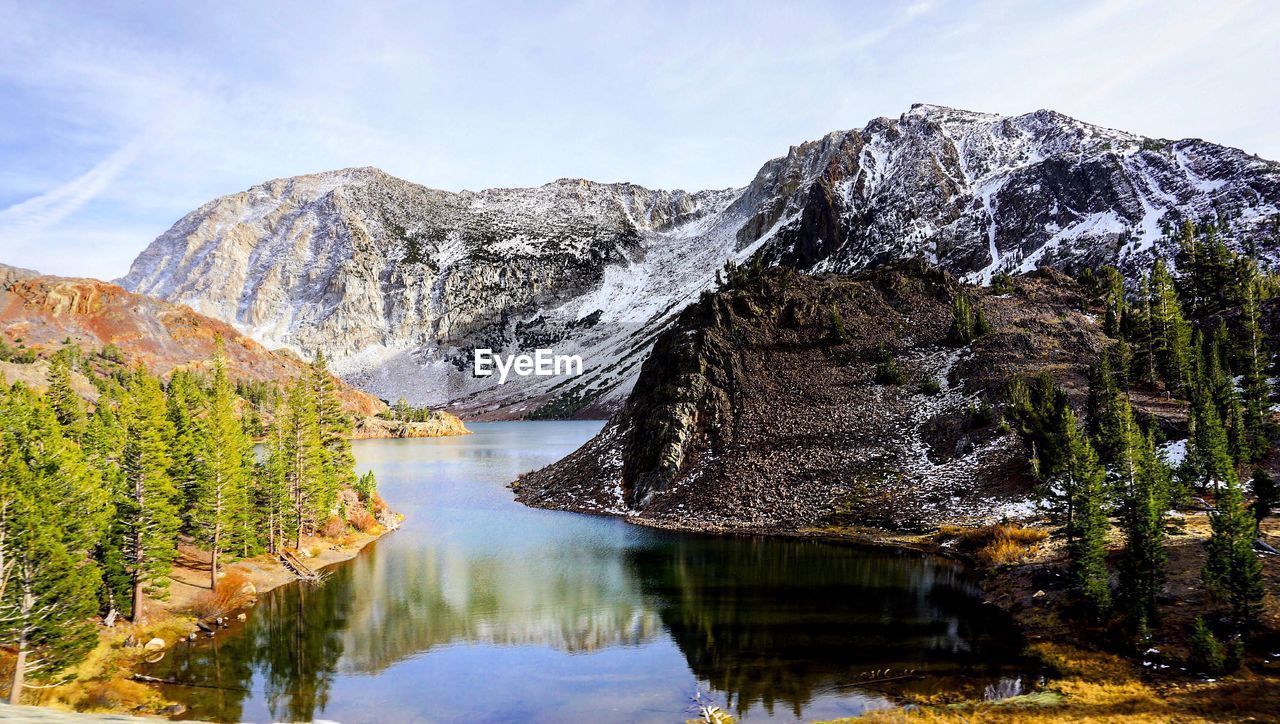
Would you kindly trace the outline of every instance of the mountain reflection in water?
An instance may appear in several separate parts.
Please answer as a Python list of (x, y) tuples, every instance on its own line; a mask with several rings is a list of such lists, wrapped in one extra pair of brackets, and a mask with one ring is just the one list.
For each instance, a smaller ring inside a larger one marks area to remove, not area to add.
[(888, 703), (882, 693), (857, 685), (864, 671), (916, 669), (927, 676), (910, 685), (925, 690), (962, 684), (978, 689), (1027, 670), (1010, 629), (982, 604), (967, 574), (952, 562), (913, 554), (866, 550), (811, 541), (681, 535), (632, 526), (613, 519), (527, 509), (513, 502), (504, 485), (519, 473), (562, 456), (598, 429), (598, 422), (521, 422), (472, 425), (477, 434), (463, 438), (358, 442), (359, 464), (376, 470), (384, 497), (409, 515), (405, 526), (349, 563), (338, 565), (320, 585), (291, 585), (266, 594), (244, 625), (212, 639), (178, 646), (145, 673), (202, 685), (166, 687), (166, 694), (190, 707), (186, 716), (220, 720), (452, 721), (684, 720), (695, 691), (752, 719), (846, 716)]

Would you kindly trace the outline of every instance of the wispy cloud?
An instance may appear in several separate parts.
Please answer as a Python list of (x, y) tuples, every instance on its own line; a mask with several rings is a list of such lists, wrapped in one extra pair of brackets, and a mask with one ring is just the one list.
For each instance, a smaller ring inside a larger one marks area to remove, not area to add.
[(70, 216), (99, 195), (111, 184), (136, 160), (144, 144), (144, 139), (136, 139), (113, 152), (82, 174), (53, 189), (34, 197), (0, 210), (0, 253), (9, 256), (34, 238)]

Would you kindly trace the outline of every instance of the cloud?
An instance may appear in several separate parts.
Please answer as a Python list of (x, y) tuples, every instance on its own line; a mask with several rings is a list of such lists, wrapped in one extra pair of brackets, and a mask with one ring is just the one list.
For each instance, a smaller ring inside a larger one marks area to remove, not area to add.
[(139, 137), (114, 151), (81, 175), (59, 186), (34, 197), (0, 210), (0, 251), (6, 258), (44, 232), (66, 219), (101, 194), (129, 167), (136, 161), (145, 144), (144, 140)]

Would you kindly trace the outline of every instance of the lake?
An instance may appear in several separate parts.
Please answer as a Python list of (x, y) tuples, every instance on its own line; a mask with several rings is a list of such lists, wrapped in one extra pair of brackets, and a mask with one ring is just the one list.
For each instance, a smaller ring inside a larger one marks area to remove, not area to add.
[(486, 721), (557, 722), (579, 721), (676, 722), (697, 716), (695, 696), (750, 720), (813, 720), (851, 715), (890, 704), (893, 692), (950, 689), (1011, 691), (1030, 669), (1011, 625), (980, 599), (975, 583), (960, 564), (936, 557), (799, 540), (689, 535), (650, 530), (615, 519), (524, 508), (505, 486), (519, 474), (561, 458), (596, 433), (599, 421), (472, 423), (473, 436), (447, 438), (358, 441), (354, 447), (360, 470), (374, 469), (383, 498), (407, 517), (402, 528), (372, 545), (354, 560), (331, 568), (323, 583), (289, 585), (263, 595), (245, 623), (216, 637), (178, 645), (145, 673), (197, 685), (165, 687), (167, 695), (189, 706), (186, 717), (227, 721), (334, 720), (343, 722)]

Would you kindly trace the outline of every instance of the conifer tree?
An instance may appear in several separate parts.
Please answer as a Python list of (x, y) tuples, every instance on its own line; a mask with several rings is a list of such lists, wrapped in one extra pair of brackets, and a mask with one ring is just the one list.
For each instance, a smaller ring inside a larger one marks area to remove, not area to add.
[(1151, 436), (1143, 434), (1126, 405), (1124, 419), (1124, 444), (1116, 463), (1116, 480), (1122, 503), (1121, 510), (1126, 547), (1121, 568), (1121, 590), (1137, 631), (1144, 632), (1157, 615), (1156, 599), (1164, 583), (1166, 555), (1163, 546), (1165, 536), (1163, 528), (1168, 498), (1168, 471), (1156, 456)]
[(1260, 328), (1259, 289), (1255, 270), (1250, 273), (1243, 290), (1244, 301), (1241, 311), (1237, 349), (1241, 352), (1240, 368), (1242, 372), (1243, 404), (1243, 461), (1253, 461), (1258, 459), (1270, 448), (1271, 430), (1269, 415), (1271, 387), (1266, 370), (1271, 366), (1271, 356), (1263, 339)]
[(1191, 435), (1187, 444), (1187, 454), (1181, 472), (1185, 480), (1192, 483), (1199, 490), (1217, 490), (1230, 479), (1236, 477), (1227, 436), (1214, 406), (1207, 393), (1198, 393), (1192, 404), (1190, 431)]
[(1239, 483), (1232, 469), (1217, 499), (1216, 511), (1210, 514), (1212, 534), (1206, 545), (1206, 561), (1202, 576), (1206, 585), (1225, 599), (1230, 609), (1230, 618), (1237, 633), (1246, 634), (1256, 622), (1261, 613), (1264, 590), (1261, 564), (1253, 550), (1253, 544), (1257, 536), (1257, 521), (1245, 505)]
[(195, 506), (198, 487), (206, 472), (208, 441), (205, 437), (205, 431), (199, 419), (207, 405), (204, 393), (194, 375), (185, 370), (174, 370), (166, 390), (167, 412), (170, 424), (171, 436), (167, 448), (171, 462), (169, 473), (179, 494), (179, 507), (186, 518), (185, 522), (189, 529), (193, 524), (189, 517)]
[(324, 464), (320, 506), (324, 508), (332, 508), (336, 500), (338, 490), (345, 487), (352, 487), (356, 481), (354, 470), (355, 462), (351, 446), (352, 423), (342, 407), (333, 377), (328, 370), (326, 357), (318, 350), (310, 367), (310, 376), (316, 408), (317, 421), (324, 457)]
[(1093, 438), (1095, 450), (1103, 463), (1109, 465), (1116, 462), (1126, 444), (1128, 404), (1116, 381), (1115, 370), (1109, 354), (1104, 354), (1098, 365), (1091, 371), (1088, 406), (1089, 431)]
[(1185, 390), (1189, 382), (1190, 368), (1190, 327), (1184, 317), (1172, 277), (1169, 273), (1163, 259), (1157, 259), (1150, 277), (1150, 295), (1148, 306), (1150, 313), (1150, 332), (1153, 354), (1160, 374), (1166, 382), (1167, 389), (1176, 392)]
[(355, 488), (359, 500), (363, 503), (367, 505), (372, 503), (377, 494), (377, 486), (376, 477), (371, 469), (359, 477)]
[(306, 379), (300, 378), (290, 388), (283, 417), (281, 444), (286, 486), (290, 505), (283, 522), (286, 532), (291, 534), (295, 548), (300, 547), (303, 530), (313, 530), (332, 505), (326, 507), (329, 485), (325, 472), (326, 456), (321, 434), (313, 389)]
[(117, 504), (125, 498), (125, 484), (122, 467), (125, 436), (125, 428), (119, 414), (123, 390), (117, 385), (104, 385), (93, 413), (89, 418), (84, 439), (84, 449), (87, 460), (102, 475), (102, 487), (110, 499), (111, 512), (108, 524), (94, 552), (94, 557), (102, 571), (103, 583), (100, 593), (100, 609), (106, 620), (113, 621), (117, 615), (132, 616), (132, 578), (127, 560), (128, 536), (126, 522), (116, 509)]
[(176, 552), (176, 540), (180, 522), (177, 501), (178, 494), (170, 476), (171, 462), (166, 447), (172, 436), (164, 395), (158, 380), (141, 369), (130, 375), (121, 411), (125, 432), (124, 447), (121, 459), (123, 489), (117, 501), (117, 516), (125, 531), (124, 550), (132, 585), (131, 610), (134, 622), (146, 619), (142, 606), (144, 594), (160, 597), (167, 596), (168, 577)]
[(1105, 305), (1105, 315), (1104, 330), (1106, 334), (1114, 339), (1119, 339), (1122, 335), (1127, 309), (1123, 275), (1113, 266), (1107, 266), (1102, 269), (1103, 300)]
[(84, 432), (86, 417), (83, 400), (74, 389), (71, 374), (71, 365), (67, 355), (57, 354), (50, 361), (48, 400), (56, 415), (59, 422), (70, 436), (76, 439)]
[(213, 360), (213, 375), (209, 397), (208, 413), (203, 422), (202, 474), (197, 483), (192, 517), (197, 538), (211, 552), (210, 589), (215, 588), (217, 581), (220, 557), (231, 545), (246, 544), (240, 538), (250, 531), (246, 521), (250, 515), (249, 464), (252, 443), (245, 434), (236, 412), (235, 393), (226, 371), (226, 362), (221, 339), (219, 338)]
[(1124, 337), (1134, 345), (1135, 359), (1135, 378), (1150, 386), (1154, 386), (1158, 376), (1156, 342), (1152, 327), (1153, 321), (1151, 302), (1150, 279), (1149, 275), (1142, 278), (1137, 307), (1128, 317), (1129, 325)]
[(1182, 288), (1182, 296), (1187, 305), (1187, 309), (1194, 318), (1199, 318), (1204, 314), (1202, 254), (1194, 223), (1186, 220), (1179, 231), (1178, 238), (1177, 266), (1181, 273), (1180, 281)]
[(97, 642), (90, 618), (96, 609), (100, 573), (89, 554), (111, 511), (95, 470), (86, 463), (81, 448), (72, 442), (50, 406), (26, 389), (0, 389), (0, 534), (0, 637), (15, 650), (10, 704), (19, 704), (28, 678), (49, 680), (84, 656)]
[(1109, 528), (1106, 499), (1105, 470), (1071, 410), (1068, 406), (1062, 413), (1062, 425), (1068, 461), (1061, 479), (1067, 507), (1067, 538), (1072, 571), (1078, 590), (1095, 616), (1104, 613), (1111, 607), (1111, 596), (1106, 559), (1106, 535)]
[(279, 553), (283, 547), (286, 531), (293, 532), (290, 522), (293, 518), (293, 509), (290, 487), (291, 477), (289, 473), (291, 460), (285, 424), (288, 413), (288, 407), (279, 410), (282, 414), (270, 431), (266, 458), (257, 466), (256, 477), (258, 483), (255, 493), (255, 498), (266, 527), (266, 549), (272, 553)]

